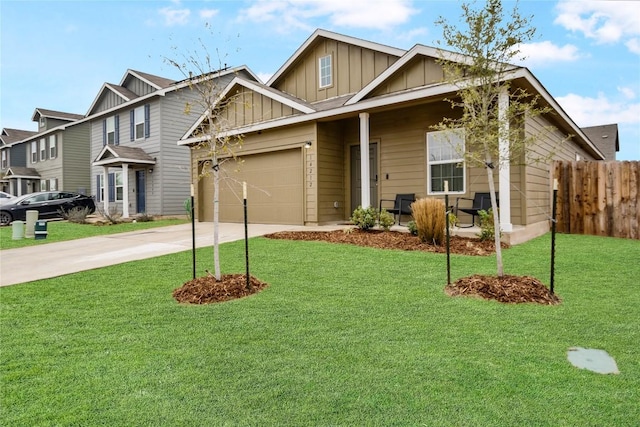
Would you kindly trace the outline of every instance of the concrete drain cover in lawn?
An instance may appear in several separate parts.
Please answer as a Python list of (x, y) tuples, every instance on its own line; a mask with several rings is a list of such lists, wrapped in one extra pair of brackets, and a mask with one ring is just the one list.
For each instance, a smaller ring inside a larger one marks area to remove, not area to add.
[(606, 351), (598, 349), (587, 349), (579, 347), (570, 347), (567, 353), (567, 357), (571, 364), (581, 369), (586, 369), (597, 373), (606, 374), (618, 374), (619, 372), (615, 361)]

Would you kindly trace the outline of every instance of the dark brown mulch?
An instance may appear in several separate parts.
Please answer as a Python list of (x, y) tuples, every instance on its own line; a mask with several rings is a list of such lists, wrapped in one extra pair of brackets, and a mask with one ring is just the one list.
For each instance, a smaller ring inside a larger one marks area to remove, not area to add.
[(178, 302), (194, 304), (206, 304), (216, 302), (221, 302), (245, 297), (257, 293), (269, 285), (250, 275), (250, 281), (251, 289), (247, 289), (246, 282), (246, 275), (240, 274), (229, 274), (227, 275), (221, 275), (221, 280), (218, 282), (214, 276), (210, 276), (200, 277), (185, 283), (182, 287), (178, 288), (173, 291), (173, 296)]
[[(422, 242), (418, 237), (406, 232), (373, 230), (365, 231), (357, 229), (348, 229), (349, 231), (340, 230), (330, 231), (293, 231), (279, 232), (266, 235), (267, 238), (278, 239), (316, 241), (324, 241), (334, 243), (340, 243), (385, 249), (393, 249), (409, 251), (425, 251), (437, 253), (446, 253), (446, 247), (444, 243), (438, 246)], [(490, 255), (495, 252), (494, 242), (456, 236), (450, 236), (450, 253), (455, 254), (482, 256)], [(506, 248), (509, 246), (503, 243), (501, 247)]]
[(506, 303), (526, 303), (530, 302), (548, 305), (555, 305), (561, 302), (557, 295), (551, 293), (547, 287), (537, 279), (529, 276), (517, 276), (505, 275), (501, 277), (493, 276), (474, 275), (469, 277), (464, 277), (445, 287), (445, 292), (451, 296), (475, 296), (487, 299), (491, 299)]

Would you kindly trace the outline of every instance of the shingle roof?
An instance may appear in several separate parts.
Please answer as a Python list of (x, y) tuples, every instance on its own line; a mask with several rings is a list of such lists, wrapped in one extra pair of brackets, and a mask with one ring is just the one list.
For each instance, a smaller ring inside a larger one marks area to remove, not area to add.
[(0, 136), (0, 140), (6, 145), (8, 145), (21, 140), (26, 139), (38, 133), (37, 132), (17, 129), (8, 128), (4, 128)]
[(608, 124), (606, 125), (602, 125), (580, 128), (585, 134), (597, 147), (605, 156), (605, 160), (616, 160), (616, 154), (619, 150), (619, 143), (618, 128), (617, 124)]
[(40, 176), (36, 169), (32, 168), (15, 166), (12, 166), (8, 168), (6, 175), (5, 173), (5, 178), (14, 177), (22, 177), (39, 178)]
[(52, 118), (71, 121), (78, 120), (84, 118), (84, 115), (63, 112), (52, 110), (45, 109), (41, 108), (36, 108), (33, 116), (33, 120), (37, 120), (36, 116), (40, 116), (48, 118)]
[(138, 75), (143, 78), (153, 83), (163, 89), (168, 87), (176, 83), (176, 81), (166, 78), (154, 75), (139, 71), (135, 70), (130, 70)]

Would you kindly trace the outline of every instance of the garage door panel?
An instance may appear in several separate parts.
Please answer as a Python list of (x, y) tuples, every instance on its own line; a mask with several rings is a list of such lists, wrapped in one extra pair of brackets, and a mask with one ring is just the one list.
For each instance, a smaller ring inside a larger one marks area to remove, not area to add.
[[(246, 181), (248, 189), (248, 218), (251, 223), (262, 223), (303, 224), (303, 178), (302, 155), (300, 149), (246, 156), (242, 157), (243, 162), (240, 166), (232, 163), (223, 166), (226, 175), (233, 178), (220, 183), (220, 221), (225, 222), (242, 222), (244, 209), (242, 200), (237, 197), (234, 192), (241, 197), (242, 193), (242, 181)], [(208, 200), (212, 201), (212, 189)], [(212, 220), (212, 214), (210, 218), (204, 218), (208, 221)]]

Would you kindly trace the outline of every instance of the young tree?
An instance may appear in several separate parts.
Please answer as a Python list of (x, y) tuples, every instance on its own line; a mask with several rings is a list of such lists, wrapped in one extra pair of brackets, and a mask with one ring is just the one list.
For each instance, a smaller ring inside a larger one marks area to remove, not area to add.
[(165, 62), (176, 68), (184, 76), (191, 94), (185, 102), (185, 114), (190, 114), (194, 109), (198, 112), (204, 112), (204, 119), (195, 132), (194, 136), (199, 136), (200, 142), (190, 147), (199, 154), (199, 160), (203, 162), (203, 169), (199, 172), (198, 179), (213, 176), (214, 192), (213, 197), (214, 249), (214, 276), (219, 282), (221, 278), (219, 251), (219, 191), (222, 174), (221, 165), (225, 162), (230, 160), (237, 161), (236, 151), (241, 147), (243, 140), (241, 135), (229, 135), (226, 131), (230, 129), (225, 113), (227, 108), (241, 99), (236, 95), (230, 94), (221, 99), (221, 93), (228, 82), (228, 78), (221, 78), (228, 75), (227, 68), (218, 54), (216, 66), (204, 43), (200, 40), (203, 58), (196, 53), (182, 55), (183, 61), (164, 57)]
[(517, 67), (511, 64), (518, 59), (522, 59), (518, 47), (532, 39), (535, 33), (529, 18), (520, 16), (516, 3), (509, 17), (505, 18), (500, 0), (487, 0), (483, 9), (475, 10), (467, 3), (462, 5), (462, 20), (466, 25), (457, 23), (451, 24), (441, 17), (435, 22), (443, 29), (443, 44), (455, 50), (458, 54), (442, 51), (439, 62), (443, 67), (446, 81), (457, 88), (457, 97), (448, 100), (452, 107), (461, 111), (460, 118), (444, 118), (434, 129), (463, 133), (466, 152), (460, 153), (470, 165), (486, 168), (494, 221), (498, 276), (504, 276), (500, 237), (500, 222), (494, 178), (495, 167), (501, 168), (512, 159), (525, 159), (536, 137), (523, 132), (525, 119), (548, 113), (548, 109), (540, 106), (538, 97), (510, 84), (510, 75)]

